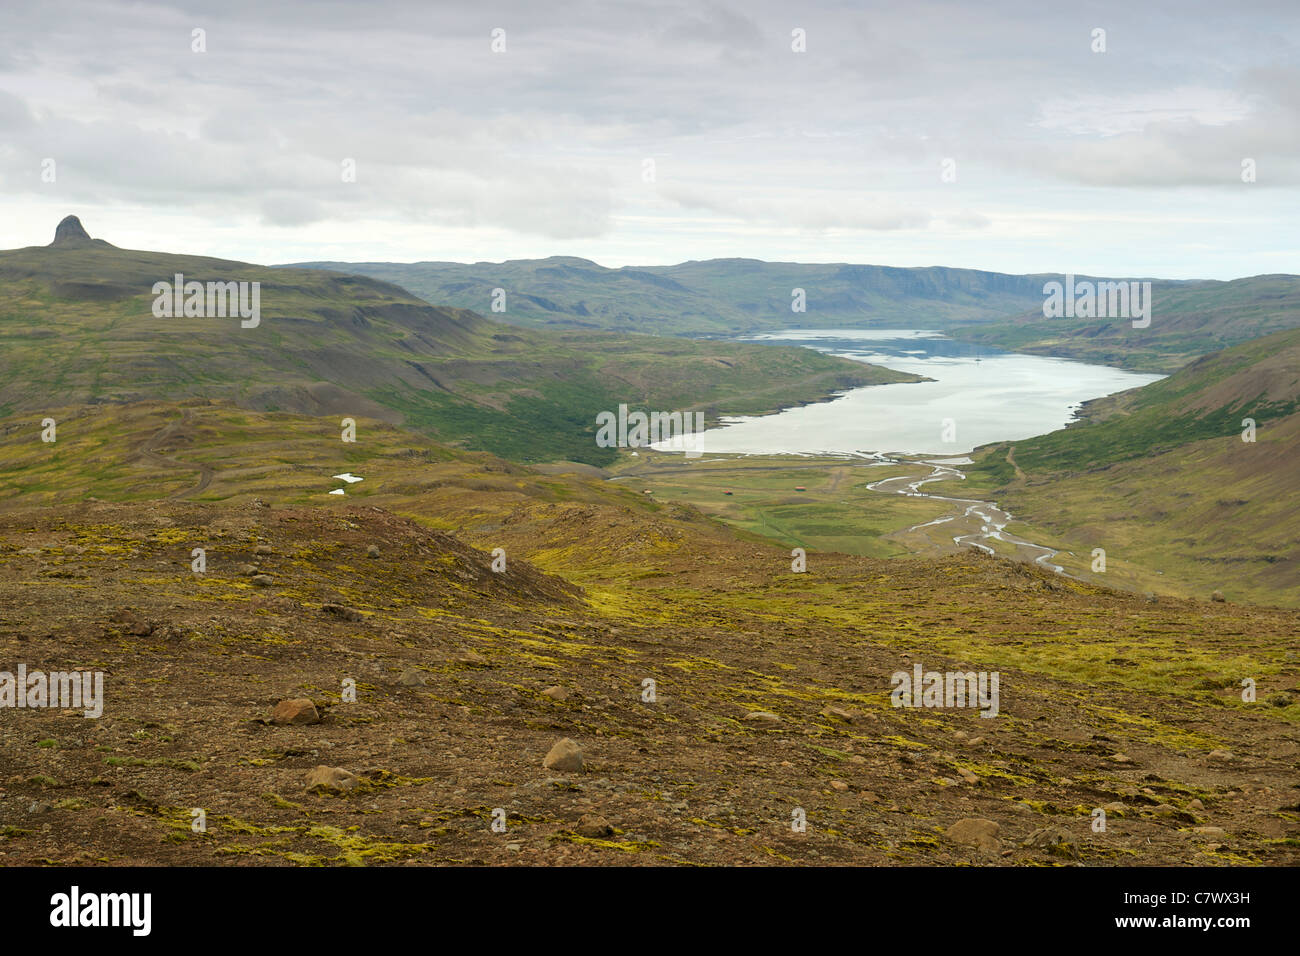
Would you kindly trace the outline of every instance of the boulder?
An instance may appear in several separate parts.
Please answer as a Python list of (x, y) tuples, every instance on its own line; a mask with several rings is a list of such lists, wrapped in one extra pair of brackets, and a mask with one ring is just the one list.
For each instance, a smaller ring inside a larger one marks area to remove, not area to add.
[(345, 621), (354, 622), (363, 620), (363, 614), (356, 609), (339, 604), (333, 603), (322, 604), (321, 612)]
[(344, 792), (355, 788), (358, 784), (358, 778), (347, 770), (320, 765), (309, 772), (307, 779), (307, 790), (312, 791), (325, 791)]
[(1000, 847), (1000, 841), (998, 837), (1000, 830), (999, 824), (991, 820), (980, 818), (965, 818), (955, 822), (945, 832), (946, 837), (956, 843), (973, 846), (989, 852), (996, 852)]
[(420, 686), (425, 686), (426, 682), (425, 673), (415, 668), (408, 668), (402, 672), (399, 678), (399, 684), (403, 686), (413, 687)]
[(563, 738), (554, 744), (543, 760), (543, 767), (549, 769), (567, 773), (582, 773), (585, 768), (585, 759), (582, 749), (572, 740), (568, 738)]
[(319, 713), (312, 700), (304, 698), (283, 700), (276, 704), (271, 713), (271, 723), (278, 725), (303, 725), (320, 723), (321, 719)]

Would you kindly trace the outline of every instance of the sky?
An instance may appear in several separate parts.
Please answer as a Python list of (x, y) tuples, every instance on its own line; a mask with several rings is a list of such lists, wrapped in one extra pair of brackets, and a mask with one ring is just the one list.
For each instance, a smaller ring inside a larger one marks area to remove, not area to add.
[(618, 267), (721, 257), (1179, 278), (1227, 278), (1300, 269), (1300, 2), (906, 2), (498, 2), (134, 3), (0, 0), (0, 249), (48, 243), (63, 215), (78, 214), (90, 233), (118, 245), (266, 263), (305, 261), (488, 261), (570, 254)]

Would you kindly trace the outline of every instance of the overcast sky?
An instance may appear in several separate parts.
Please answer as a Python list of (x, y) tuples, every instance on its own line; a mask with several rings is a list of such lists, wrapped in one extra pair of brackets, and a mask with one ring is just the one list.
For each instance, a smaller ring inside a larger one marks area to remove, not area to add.
[[(495, 2), (137, 3), (0, 0), (0, 248), (45, 244), (62, 215), (78, 213), (91, 234), (119, 245), (273, 263), (313, 259), (477, 261), (575, 254), (614, 266), (733, 256), (796, 261), (961, 266), (994, 270), (1220, 278), (1300, 269), (1300, 2), (843, 2)], [(1255, 160), (1256, 182), (1241, 181), (1245, 159)], [(806, 52), (792, 50), (795, 30), (805, 31)], [(196, 28), (205, 31), (206, 52), (194, 52)], [(344, 161), (355, 160), (355, 182), (344, 182)], [(1093, 52), (1097, 28), (1105, 31), (1105, 52)], [(504, 52), (493, 52), (493, 31), (503, 30)]]

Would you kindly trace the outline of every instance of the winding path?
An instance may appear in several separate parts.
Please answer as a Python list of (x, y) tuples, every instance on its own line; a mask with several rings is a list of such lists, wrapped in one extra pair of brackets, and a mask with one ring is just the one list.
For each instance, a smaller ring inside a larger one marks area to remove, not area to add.
[(191, 410), (183, 407), (181, 418), (167, 423), (142, 443), (136, 451), (139, 455), (154, 464), (166, 467), (176, 467), (199, 472), (198, 482), (194, 487), (175, 492), (167, 497), (174, 499), (187, 498), (206, 489), (211, 482), (215, 471), (208, 466), (199, 464), (190, 464), (169, 456), (159, 454), (156, 450), (183, 428), (191, 424)]

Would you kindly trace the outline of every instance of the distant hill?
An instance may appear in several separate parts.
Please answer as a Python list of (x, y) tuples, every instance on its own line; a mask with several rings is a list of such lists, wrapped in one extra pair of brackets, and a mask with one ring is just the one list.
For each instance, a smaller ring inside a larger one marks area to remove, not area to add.
[(1001, 322), (953, 330), (953, 335), (966, 340), (1000, 348), (1067, 357), (1142, 370), (1171, 372), (1199, 356), (1281, 330), (1300, 327), (1300, 275), (1263, 275), (1229, 281), (1157, 282), (1152, 285), (1152, 313), (1149, 328), (1135, 329), (1129, 319), (1044, 319), (1041, 305)]
[[(750, 414), (821, 399), (847, 387), (915, 378), (806, 350), (740, 343), (712, 343), (588, 332), (561, 333), (525, 330), (494, 322), (463, 308), (430, 306), (395, 286), (370, 278), (319, 271), (268, 267), (210, 258), (120, 249), (89, 236), (74, 217), (61, 223), (52, 245), (0, 252), (0, 415), (84, 403), (203, 397), (234, 401), (247, 408), (335, 416), (362, 416), (405, 425), (439, 439), (525, 461), (566, 459), (603, 464), (616, 452), (595, 446), (595, 415), (623, 403), (650, 410)], [(260, 322), (247, 328), (241, 319), (155, 316), (155, 282), (174, 283), (178, 273), (184, 282), (260, 282)]]
[[(1154, 311), (1150, 328), (1134, 330), (1129, 319), (1044, 319), (1044, 285), (1064, 278), (1059, 274), (1015, 275), (947, 267), (899, 268), (867, 265), (775, 263), (751, 259), (717, 259), (666, 266), (607, 268), (582, 258), (554, 257), (548, 259), (466, 264), (445, 262), (393, 263), (314, 262), (297, 265), (367, 276), (398, 285), (428, 302), (490, 312), (495, 289), (504, 290), (506, 310), (491, 317), (519, 326), (542, 328), (592, 328), (680, 335), (720, 335), (780, 328), (871, 328), (892, 327), (945, 329), (956, 337), (998, 348), (1056, 355), (1141, 370), (1170, 372), (1201, 355), (1283, 329), (1300, 327), (1300, 275), (1265, 275), (1229, 281), (1151, 280)], [(806, 312), (791, 311), (793, 289), (804, 289)], [(1077, 275), (1076, 281), (1098, 281), (1096, 277)]]
[[(489, 312), (494, 289), (505, 290), (506, 311), (492, 316), (513, 324), (534, 327), (580, 327), (662, 334), (722, 334), (788, 327), (845, 328), (888, 327), (941, 328), (996, 319), (1041, 306), (1046, 276), (1022, 276), (946, 267), (900, 268), (867, 265), (778, 263), (749, 259), (718, 259), (663, 266), (607, 268), (582, 258), (552, 257), (548, 259), (466, 264), (445, 262), (381, 263), (312, 262), (295, 264), (299, 268), (317, 268), (368, 276), (401, 286), (427, 301)], [(791, 311), (794, 289), (805, 290), (806, 312)]]
[[(1275, 603), (1300, 592), (1300, 331), (1293, 328), (1200, 358), (1165, 380), (1086, 404), (1084, 422), (1031, 440), (993, 445), (979, 451), (971, 477), (991, 483), (1000, 502), (1021, 518), (1060, 534), (1064, 538), (1200, 585), (1201, 597), (1218, 588), (1230, 598)], [(1254, 442), (1243, 441), (1247, 418), (1255, 421)]]

